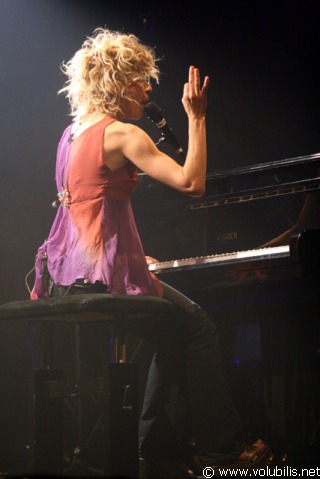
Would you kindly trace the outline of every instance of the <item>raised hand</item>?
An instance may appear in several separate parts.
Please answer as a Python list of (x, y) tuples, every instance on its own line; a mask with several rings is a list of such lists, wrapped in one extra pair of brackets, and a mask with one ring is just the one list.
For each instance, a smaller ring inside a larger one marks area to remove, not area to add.
[(201, 88), (200, 74), (199, 69), (193, 66), (190, 66), (189, 71), (189, 80), (184, 86), (182, 101), (183, 105), (188, 116), (201, 117), (205, 115), (207, 106), (207, 93), (209, 85), (209, 77), (205, 76), (202, 87)]

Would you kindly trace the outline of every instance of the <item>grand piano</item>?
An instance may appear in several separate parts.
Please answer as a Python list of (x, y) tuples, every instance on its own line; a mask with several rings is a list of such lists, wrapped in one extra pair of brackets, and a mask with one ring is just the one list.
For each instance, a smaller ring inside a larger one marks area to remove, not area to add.
[(133, 204), (140, 233), (146, 254), (163, 261), (234, 252), (258, 248), (294, 225), (306, 202), (306, 198), (311, 196), (313, 209), (309, 214), (310, 221), (304, 225), (306, 229), (315, 229), (320, 226), (319, 212), (317, 200), (320, 193), (320, 153), (301, 157), (215, 172), (207, 175), (205, 196), (198, 198), (189, 198), (156, 182), (144, 174), (140, 174), (140, 185), (133, 198)]
[(206, 194), (201, 198), (191, 199), (158, 184), (142, 173), (139, 187), (133, 198), (133, 207), (146, 254), (159, 259), (150, 268), (161, 280), (172, 285), (202, 305), (211, 315), (218, 325), (222, 340), (225, 364), (240, 413), (252, 437), (263, 435), (275, 445), (294, 451), (295, 461), (302, 454), (302, 464), (311, 463), (320, 452), (319, 363), (320, 339), (318, 313), (320, 251), (320, 153), (211, 173), (207, 177)]

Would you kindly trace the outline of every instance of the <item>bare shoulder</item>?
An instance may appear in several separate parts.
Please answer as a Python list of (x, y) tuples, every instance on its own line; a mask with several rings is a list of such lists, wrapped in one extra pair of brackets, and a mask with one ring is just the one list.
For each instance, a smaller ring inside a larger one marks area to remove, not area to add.
[(138, 126), (131, 123), (125, 123), (121, 121), (115, 121), (106, 127), (105, 132), (105, 138), (111, 138), (114, 136), (124, 136), (130, 134), (136, 133), (143, 130), (139, 127)]
[(104, 135), (103, 152), (103, 158), (106, 165), (112, 170), (122, 167), (128, 160), (124, 152), (126, 144), (128, 143), (129, 139), (140, 134), (138, 133), (142, 132), (141, 128), (133, 124), (129, 123), (124, 123), (120, 121), (115, 121), (106, 127)]

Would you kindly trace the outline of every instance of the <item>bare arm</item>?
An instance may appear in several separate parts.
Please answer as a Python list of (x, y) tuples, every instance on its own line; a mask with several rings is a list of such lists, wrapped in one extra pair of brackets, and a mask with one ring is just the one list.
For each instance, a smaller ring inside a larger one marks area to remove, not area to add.
[(209, 84), (209, 77), (205, 78), (201, 89), (200, 82), (200, 74), (198, 69), (192, 66), (189, 70), (189, 80), (184, 86), (182, 102), (188, 117), (188, 149), (184, 166), (179, 165), (174, 159), (159, 150), (149, 136), (140, 128), (131, 124), (123, 124), (114, 127), (118, 134), (112, 138), (105, 138), (105, 143), (110, 149), (110, 139), (115, 146), (115, 151), (121, 151), (121, 157), (128, 159), (140, 169), (153, 178), (189, 195), (200, 196), (204, 193), (205, 186), (207, 155), (206, 148), (206, 120), (207, 92)]

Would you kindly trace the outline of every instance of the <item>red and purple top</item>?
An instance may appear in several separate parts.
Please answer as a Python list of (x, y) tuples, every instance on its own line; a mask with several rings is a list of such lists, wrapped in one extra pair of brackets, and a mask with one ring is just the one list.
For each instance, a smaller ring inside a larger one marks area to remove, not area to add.
[(105, 128), (115, 120), (108, 116), (87, 129), (71, 141), (71, 126), (67, 127), (62, 136), (58, 146), (56, 168), (56, 182), (58, 190), (58, 196), (61, 202), (47, 240), (38, 249), (35, 266), (35, 282), (31, 295), (31, 300), (48, 296), (48, 291), (43, 289), (42, 272), (42, 258), (47, 255), (47, 265), (50, 276), (55, 284), (69, 286), (79, 279), (86, 279), (90, 284), (100, 280), (105, 284), (107, 293), (135, 295), (139, 294), (161, 296), (161, 288), (157, 279), (149, 272), (130, 202), (130, 197), (138, 183), (138, 170), (129, 160), (125, 166), (112, 172), (103, 161), (103, 145)]

